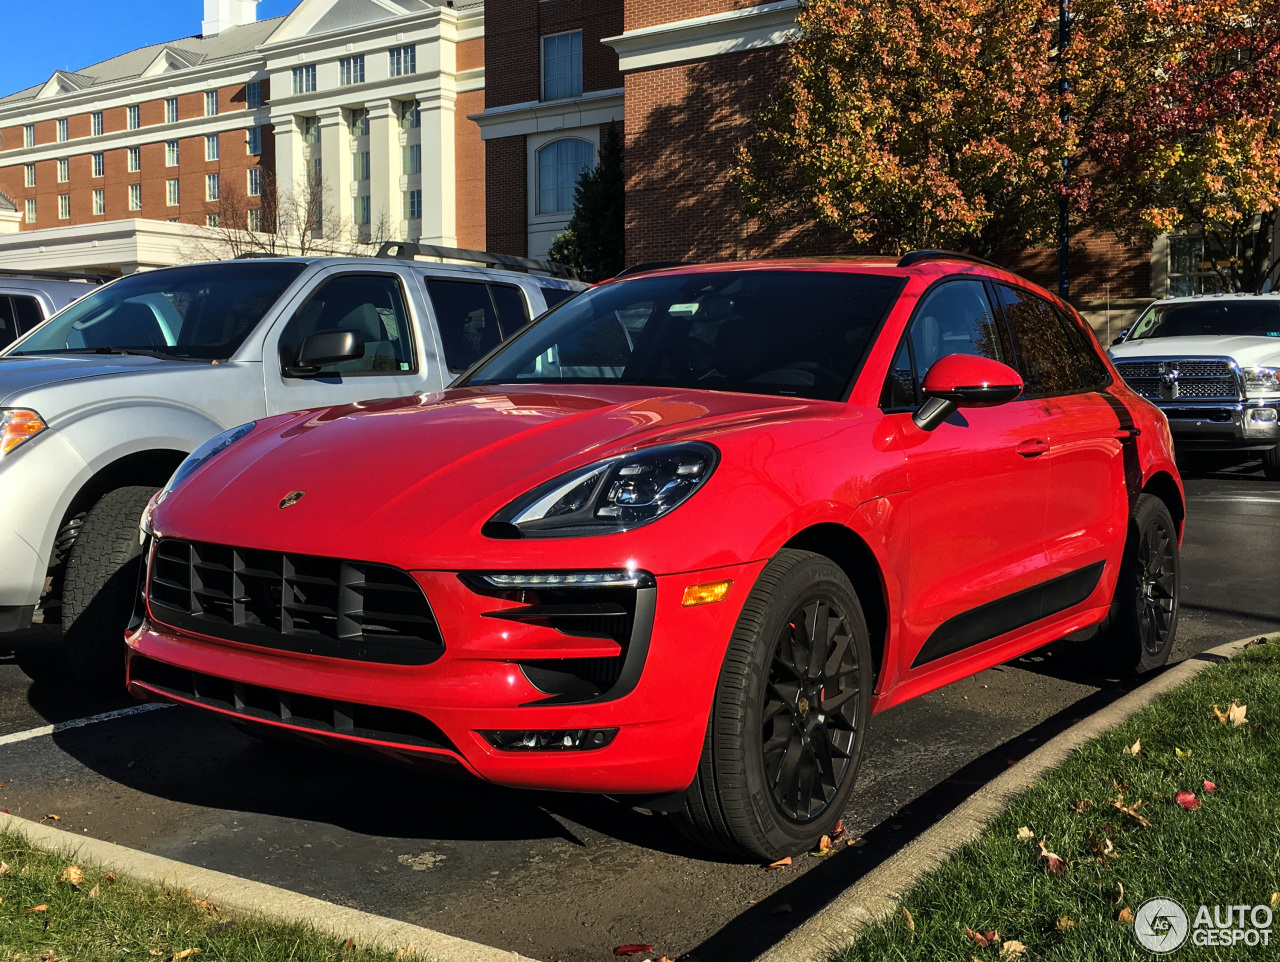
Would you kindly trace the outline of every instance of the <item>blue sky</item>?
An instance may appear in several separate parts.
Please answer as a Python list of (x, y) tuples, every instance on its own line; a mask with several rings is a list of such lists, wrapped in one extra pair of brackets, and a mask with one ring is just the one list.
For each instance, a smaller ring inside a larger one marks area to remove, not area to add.
[[(45, 81), (56, 69), (77, 70), (134, 48), (199, 34), (203, 15), (203, 0), (38, 0), (34, 2), (4, 1), (4, 54), (0, 58), (0, 97)], [(299, 0), (262, 0), (258, 8), (259, 19), (267, 19), (289, 13)]]

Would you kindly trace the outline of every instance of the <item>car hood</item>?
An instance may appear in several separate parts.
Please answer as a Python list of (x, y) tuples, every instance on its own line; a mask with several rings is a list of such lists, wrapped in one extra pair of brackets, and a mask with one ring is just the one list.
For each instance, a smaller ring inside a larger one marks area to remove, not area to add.
[[(191, 361), (171, 361), (143, 356), (100, 355), (0, 356), (0, 407), (20, 401), (23, 394), (32, 390), (70, 381), (124, 374), (170, 371), (176, 368), (191, 368)], [(53, 412), (40, 412), (47, 415)]]
[[(157, 534), (175, 533), (187, 539), (329, 555), (336, 545), (388, 545), (410, 535), (421, 543), (441, 529), (476, 531), (495, 511), (538, 484), (571, 469), (645, 444), (696, 437), (711, 441), (749, 426), (834, 416), (845, 406), (828, 402), (715, 392), (662, 393), (650, 388), (576, 386), (555, 391), (465, 388), (402, 399), (361, 403), (276, 418), (203, 467), (157, 509), (154, 518)], [(279, 505), (287, 494), (306, 493), (285, 511)]]
[(1280, 363), (1280, 338), (1224, 335), (1186, 337), (1148, 338), (1126, 342), (1112, 347), (1109, 352), (1114, 362), (1149, 357), (1175, 357), (1211, 356), (1233, 358), (1240, 366), (1274, 366)]

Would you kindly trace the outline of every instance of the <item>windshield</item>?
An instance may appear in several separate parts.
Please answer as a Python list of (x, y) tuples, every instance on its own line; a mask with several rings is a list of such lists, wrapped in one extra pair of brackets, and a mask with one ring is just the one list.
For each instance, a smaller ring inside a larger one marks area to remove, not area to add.
[(512, 339), (457, 383), (473, 385), (523, 383), (600, 383), (707, 389), (837, 400), (844, 394), (878, 328), (903, 285), (901, 277), (842, 271), (719, 270), (640, 277), (592, 289), (556, 308)]
[(229, 358), (304, 267), (301, 263), (263, 261), (197, 265), (131, 275), (77, 301), (16, 345), (13, 355), (81, 353), (137, 353), (165, 357), (208, 360)]
[(1280, 338), (1280, 300), (1269, 298), (1260, 301), (1229, 300), (1212, 300), (1156, 305), (1136, 323), (1128, 339), (1133, 340), (1148, 338), (1217, 335), (1272, 337)]

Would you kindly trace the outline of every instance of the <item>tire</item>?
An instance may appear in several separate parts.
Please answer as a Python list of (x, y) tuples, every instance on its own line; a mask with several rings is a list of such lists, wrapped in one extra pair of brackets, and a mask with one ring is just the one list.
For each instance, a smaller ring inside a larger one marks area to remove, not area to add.
[[(852, 790), (861, 758), (870, 702), (873, 673), (867, 627), (856, 593), (842, 570), (826, 557), (807, 551), (783, 550), (765, 567), (747, 600), (731, 638), (719, 678), (697, 774), (674, 818), (681, 831), (698, 844), (755, 860), (769, 861), (815, 848), (822, 835), (832, 833)], [(828, 653), (825, 663), (810, 672), (799, 662), (808, 662), (806, 642), (824, 609), (827, 616), (823, 650)], [(782, 777), (795, 758), (793, 771)]]
[(125, 658), (124, 634), (134, 608), (139, 585), (141, 552), (138, 535), (140, 518), (156, 487), (140, 486), (115, 489), (107, 493), (87, 512), (67, 560), (63, 591), (62, 623), (63, 627), (62, 647), (72, 672), (83, 683), (98, 690), (123, 689)]
[(1265, 451), (1262, 456), (1262, 463), (1265, 477), (1269, 480), (1274, 481), (1280, 481), (1280, 445)]
[(1108, 673), (1128, 676), (1156, 670), (1167, 662), (1175, 640), (1179, 612), (1180, 564), (1176, 527), (1166, 505), (1156, 496), (1143, 494), (1138, 497), (1131, 519), (1111, 609), (1095, 640), (1095, 665)]

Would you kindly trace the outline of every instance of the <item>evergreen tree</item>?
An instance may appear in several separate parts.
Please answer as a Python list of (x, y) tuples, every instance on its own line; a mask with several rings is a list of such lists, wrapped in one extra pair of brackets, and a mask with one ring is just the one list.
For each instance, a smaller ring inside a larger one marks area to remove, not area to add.
[(625, 266), (624, 222), (625, 194), (622, 143), (616, 131), (610, 128), (604, 132), (597, 166), (583, 170), (576, 184), (573, 215), (566, 229), (553, 243), (550, 250), (551, 259), (574, 268), (585, 281), (596, 282), (614, 276)]

